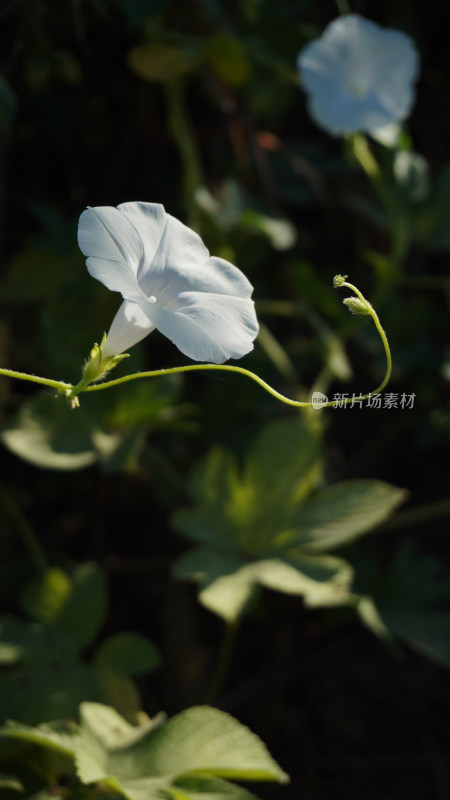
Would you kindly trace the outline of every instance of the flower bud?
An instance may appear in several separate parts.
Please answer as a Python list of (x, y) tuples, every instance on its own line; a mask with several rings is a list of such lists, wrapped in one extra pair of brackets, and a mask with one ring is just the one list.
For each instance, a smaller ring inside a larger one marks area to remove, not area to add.
[(366, 304), (362, 302), (359, 298), (354, 297), (350, 297), (343, 300), (343, 302), (347, 307), (351, 313), (358, 315), (367, 315), (370, 313)]

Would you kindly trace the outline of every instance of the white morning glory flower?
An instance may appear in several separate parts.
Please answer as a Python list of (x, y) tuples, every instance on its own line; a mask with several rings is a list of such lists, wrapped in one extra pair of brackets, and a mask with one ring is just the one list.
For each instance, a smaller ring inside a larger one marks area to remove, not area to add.
[(405, 119), (411, 111), (414, 99), (413, 83), (418, 73), (419, 61), (418, 54), (410, 37), (399, 31), (381, 28), (376, 24), (357, 15), (352, 14), (338, 18), (327, 27), (321, 38), (307, 45), (301, 52), (298, 59), (298, 67), (302, 83), (309, 97), (309, 110), (316, 123), (332, 134), (343, 134), (357, 132), (371, 133), (379, 129)]
[(121, 293), (124, 299), (114, 319), (102, 349), (104, 357), (118, 355), (135, 344), (156, 328), (174, 343), (185, 355), (194, 360), (220, 364), (231, 358), (239, 358), (253, 349), (253, 341), (258, 333), (258, 325), (251, 295), (253, 287), (239, 269), (223, 259), (211, 256), (199, 236), (175, 218), (166, 213), (162, 204), (131, 202), (114, 207), (88, 207), (81, 215), (78, 228), (78, 240), (81, 250), (87, 257), (87, 266), (89, 273), (110, 289)]

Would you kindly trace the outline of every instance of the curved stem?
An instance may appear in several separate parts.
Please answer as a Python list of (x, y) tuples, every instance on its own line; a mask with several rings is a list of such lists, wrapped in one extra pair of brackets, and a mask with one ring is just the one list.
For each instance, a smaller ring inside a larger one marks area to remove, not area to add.
[[(202, 364), (193, 364), (177, 367), (134, 373), (112, 380), (86, 385), (83, 380), (75, 386), (64, 382), (47, 379), (7, 369), (0, 369), (0, 374), (37, 383), (57, 389), (59, 393), (64, 394), (69, 403), (74, 409), (78, 404), (78, 393), (100, 391), (134, 380), (152, 377), (198, 371), (220, 371), (233, 372), (248, 377), (275, 398), (288, 405), (298, 408), (311, 408), (314, 404), (310, 401), (298, 401), (287, 397), (273, 388), (256, 374), (242, 367), (232, 365)], [(364, 313), (372, 317), (383, 344), (386, 357), (386, 371), (382, 383), (374, 390), (363, 395), (358, 395), (358, 400), (365, 400), (382, 391), (388, 382), (391, 374), (392, 364), (390, 349), (386, 335), (381, 325), (377, 314), (372, 306), (355, 286), (346, 282), (345, 278), (338, 275), (335, 279), (335, 287), (346, 287), (352, 290), (364, 306)], [(354, 397), (339, 399), (340, 406), (354, 402)], [(335, 401), (329, 401), (321, 404), (321, 408), (335, 406)]]
[[(232, 372), (243, 375), (252, 380), (275, 398), (288, 405), (299, 408), (309, 408), (313, 407), (312, 401), (298, 401), (287, 397), (274, 389), (256, 374), (244, 368), (232, 365), (198, 364), (189, 365), (130, 374), (114, 380), (88, 386), (83, 390), (87, 392), (97, 391), (116, 386), (137, 379), (197, 371), (221, 371)], [(383, 344), (386, 356), (386, 371), (382, 383), (374, 390), (358, 397), (358, 400), (365, 400), (376, 394), (380, 393), (388, 383), (392, 368), (392, 360), (388, 340), (375, 311), (371, 305), (357, 288), (351, 284), (344, 281), (338, 284), (339, 287), (346, 287), (352, 290), (366, 307), (367, 313), (373, 319)], [(354, 398), (343, 398), (339, 401), (339, 405), (346, 405), (354, 402)], [(321, 408), (334, 406), (334, 400), (322, 404)]]
[(97, 391), (119, 385), (126, 382), (137, 379), (151, 377), (198, 371), (212, 371), (210, 370), (232, 372), (244, 375), (254, 381), (275, 398), (289, 405), (300, 407), (310, 407), (312, 403), (292, 400), (274, 389), (256, 374), (244, 368), (232, 365), (200, 364), (193, 364), (182, 366), (169, 368), (136, 373), (124, 376), (120, 378), (102, 383), (90, 385), (83, 391), (88, 392)]

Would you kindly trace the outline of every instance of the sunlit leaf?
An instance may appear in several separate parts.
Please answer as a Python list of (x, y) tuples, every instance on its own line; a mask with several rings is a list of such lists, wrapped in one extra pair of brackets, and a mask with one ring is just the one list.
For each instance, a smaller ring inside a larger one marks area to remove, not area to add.
[(76, 410), (82, 413), (73, 414), (62, 397), (56, 398), (47, 392), (36, 396), (22, 407), (16, 418), (4, 426), (0, 438), (8, 449), (25, 460), (40, 467), (64, 470), (78, 470), (93, 464), (98, 459), (92, 443), (92, 431), (90, 422), (82, 408)]
[(287, 782), (288, 778), (271, 757), (261, 740), (247, 728), (225, 713), (209, 707), (194, 707), (155, 727), (134, 728), (137, 738), (135, 742), (124, 743), (131, 734), (130, 727), (112, 710), (98, 704), (83, 703), (81, 707), (81, 740), (76, 759), (79, 778), (86, 783), (97, 781), (112, 780), (119, 791), (133, 800), (139, 796), (139, 790), (146, 790), (148, 796), (158, 788), (167, 790), (181, 779), (180, 792), (185, 777), (207, 776), (240, 780)]
[(256, 796), (242, 787), (219, 778), (213, 778), (200, 775), (190, 775), (177, 780), (168, 789), (170, 796), (176, 800), (256, 800)]
[(381, 481), (363, 480), (354, 480), (327, 487), (300, 506), (293, 518), (292, 523), (296, 530), (295, 543), (307, 551), (321, 551), (339, 546), (367, 532), (386, 519), (398, 505), (406, 500), (406, 492)]

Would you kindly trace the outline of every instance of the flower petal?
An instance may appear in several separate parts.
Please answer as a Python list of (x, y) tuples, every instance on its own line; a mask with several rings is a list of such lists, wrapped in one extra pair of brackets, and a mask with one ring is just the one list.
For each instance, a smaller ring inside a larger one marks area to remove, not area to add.
[(87, 257), (87, 268), (91, 275), (102, 282), (112, 291), (118, 291), (126, 296), (139, 294), (136, 274), (143, 252), (142, 242), (137, 232), (129, 220), (114, 207), (97, 207), (87, 209), (81, 214), (78, 227), (78, 242), (81, 250)]
[(332, 133), (339, 134), (360, 131), (370, 132), (375, 129), (404, 119), (410, 112), (414, 98), (413, 82), (418, 72), (418, 55), (411, 39), (402, 32), (381, 28), (377, 25), (357, 15), (347, 15), (336, 20), (327, 27), (322, 37), (306, 46), (299, 55), (298, 65), (303, 86), (309, 95), (309, 108), (311, 115), (318, 124)]
[(253, 342), (259, 330), (253, 302), (245, 298), (222, 295), (191, 292), (181, 294), (178, 299), (178, 308), (174, 310), (155, 303), (140, 304), (141, 308), (158, 329), (186, 355), (193, 360), (219, 364), (231, 358), (240, 358), (253, 349)]
[(146, 314), (142, 310), (137, 303), (124, 301), (121, 305), (111, 325), (103, 350), (103, 356), (112, 356), (121, 354), (140, 341), (155, 329), (155, 325), (151, 322)]
[(129, 202), (120, 204), (117, 208), (127, 219), (133, 226), (141, 241), (142, 247), (142, 252), (137, 273), (138, 280), (143, 272), (145, 272), (152, 264), (164, 233), (168, 220), (168, 216), (162, 204), (141, 202)]
[[(185, 273), (195, 274), (201, 264), (209, 259), (209, 252), (199, 236), (189, 228), (170, 215), (166, 213), (166, 223), (152, 261), (148, 263), (139, 271), (138, 280), (143, 291), (147, 296), (153, 295), (158, 297), (162, 290), (168, 286), (174, 274)], [(169, 276), (165, 270), (172, 268), (172, 272)]]

